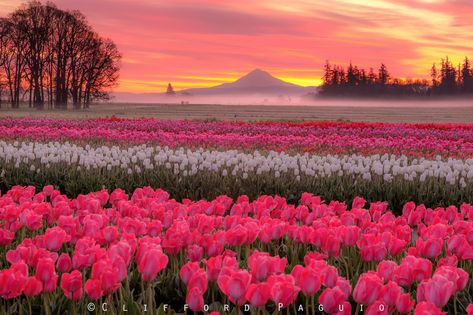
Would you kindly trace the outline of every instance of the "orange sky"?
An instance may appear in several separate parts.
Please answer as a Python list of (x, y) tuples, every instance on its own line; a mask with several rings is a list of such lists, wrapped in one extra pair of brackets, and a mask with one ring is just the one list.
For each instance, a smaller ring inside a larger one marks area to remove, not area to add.
[[(284, 80), (306, 86), (319, 84), (324, 60), (329, 59), (332, 63), (347, 64), (351, 61), (363, 67), (377, 66), (382, 62), (386, 63), (393, 76), (400, 77), (427, 77), (432, 63), (448, 54), (454, 62), (459, 62), (466, 55), (473, 57), (473, 0), (290, 0), (241, 0), (237, 1), (215, 0), (187, 1), (177, 0), (55, 0), (58, 7), (65, 9), (77, 9), (84, 13), (96, 30), (114, 40), (123, 54), (121, 81), (117, 91), (145, 92), (162, 92), (170, 81), (176, 90), (184, 88), (210, 86), (233, 80), (255, 68), (261, 68)], [(25, 1), (18, 0), (0, 0), (0, 15), (5, 15)]]

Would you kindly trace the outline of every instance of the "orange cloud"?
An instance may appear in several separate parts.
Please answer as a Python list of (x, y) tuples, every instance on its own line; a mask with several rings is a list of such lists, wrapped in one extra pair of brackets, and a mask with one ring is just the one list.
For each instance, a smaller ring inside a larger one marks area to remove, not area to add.
[[(115, 41), (124, 55), (120, 86), (117, 91), (154, 92), (164, 91), (168, 81), (177, 89), (208, 86), (231, 81), (255, 68), (262, 68), (287, 81), (307, 86), (320, 84), (321, 70), (326, 59), (330, 59), (332, 63), (347, 64), (351, 61), (364, 67), (376, 67), (382, 62), (386, 63), (392, 75), (403, 77), (428, 77), (431, 63), (448, 54), (456, 62), (473, 53), (473, 2), (466, 0), (336, 0), (332, 1), (316, 0), (292, 0), (232, 1), (202, 0), (198, 1), (180, 0), (166, 2), (147, 0), (80, 0), (58, 0), (57, 4), (60, 8), (81, 10), (97, 30)], [(8, 13), (22, 2), (17, 0), (4, 0), (0, 6), (0, 15)]]

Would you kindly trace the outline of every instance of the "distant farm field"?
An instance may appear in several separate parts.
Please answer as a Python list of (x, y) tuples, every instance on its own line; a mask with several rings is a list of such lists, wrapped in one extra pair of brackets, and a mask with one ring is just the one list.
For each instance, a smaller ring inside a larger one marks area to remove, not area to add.
[(264, 120), (277, 121), (283, 120), (306, 121), (365, 121), (443, 123), (473, 123), (473, 100), (469, 106), (467, 102), (457, 103), (430, 103), (425, 102), (413, 104), (405, 103), (398, 106), (388, 106), (390, 103), (380, 102), (363, 103), (358, 101), (351, 106), (345, 105), (349, 102), (340, 103), (305, 106), (297, 105), (220, 105), (198, 104), (109, 104), (91, 105), (90, 109), (74, 110), (46, 110), (40, 111), (24, 107), (18, 109), (0, 108), (0, 117), (38, 117), (61, 118), (91, 118), (112, 116), (133, 118), (144, 117), (150, 117), (166, 119), (179, 119), (202, 120), (206, 119), (248, 121)]

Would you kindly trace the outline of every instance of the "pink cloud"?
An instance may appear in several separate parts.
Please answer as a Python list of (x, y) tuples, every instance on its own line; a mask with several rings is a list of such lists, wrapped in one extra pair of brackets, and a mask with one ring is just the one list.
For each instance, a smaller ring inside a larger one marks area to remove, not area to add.
[[(173, 82), (176, 89), (193, 86), (205, 86), (231, 80), (257, 67), (262, 68), (294, 82), (318, 82), (321, 75), (321, 69), (326, 59), (330, 59), (333, 63), (347, 64), (351, 61), (364, 67), (376, 67), (382, 62), (386, 63), (393, 75), (404, 77), (426, 77), (431, 63), (444, 52), (460, 56), (473, 50), (473, 32), (472, 28), (473, 2), (462, 0), (429, 3), (411, 0), (379, 1), (375, 3), (350, 0), (331, 1), (315, 0), (310, 2), (295, 0), (289, 3), (280, 0), (224, 2), (215, 0), (158, 2), (149, 0), (126, 1), (122, 0), (61, 0), (56, 2), (60, 8), (77, 9), (84, 13), (96, 30), (115, 41), (124, 55), (120, 91), (150, 91), (156, 89), (163, 90), (168, 82)], [(16, 0), (7, 0), (9, 7), (14, 7)]]

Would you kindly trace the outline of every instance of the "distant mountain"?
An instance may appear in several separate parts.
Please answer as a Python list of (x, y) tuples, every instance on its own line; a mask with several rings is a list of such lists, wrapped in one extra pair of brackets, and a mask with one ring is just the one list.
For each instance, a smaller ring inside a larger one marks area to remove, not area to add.
[(281, 80), (273, 76), (267, 72), (259, 69), (255, 69), (232, 83), (224, 83), (217, 86), (206, 88), (194, 88), (183, 90), (178, 92), (179, 94), (200, 96), (227, 95), (248, 95), (287, 96), (301, 96), (316, 90), (316, 87), (304, 87)]
[(112, 101), (122, 103), (140, 103), (179, 102), (188, 101), (192, 102), (213, 103), (243, 103), (247, 102), (268, 103), (278, 103), (289, 100), (293, 97), (302, 97), (306, 96), (310, 93), (317, 93), (318, 87), (305, 87), (283, 81), (260, 69), (255, 69), (233, 82), (229, 83), (224, 83), (213, 87), (203, 88), (194, 88), (177, 91), (175, 95), (169, 96), (165, 92), (159, 93), (138, 93), (118, 92), (112, 93)]

